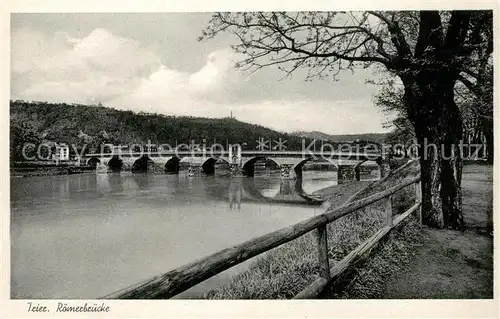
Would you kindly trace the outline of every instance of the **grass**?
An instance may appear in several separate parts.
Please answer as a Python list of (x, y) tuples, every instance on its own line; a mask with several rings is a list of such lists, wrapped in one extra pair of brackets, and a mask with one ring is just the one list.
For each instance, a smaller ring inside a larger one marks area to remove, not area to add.
[(403, 224), (400, 230), (391, 232), (387, 239), (381, 243), (375, 254), (372, 255), (364, 265), (355, 269), (353, 277), (347, 286), (339, 292), (331, 292), (328, 296), (329, 298), (344, 299), (376, 299), (384, 297), (386, 280), (393, 274), (409, 269), (411, 261), (415, 254), (415, 248), (421, 246), (423, 241), (420, 227), (416, 218), (412, 216), (408, 221)]
[[(317, 278), (318, 270), (318, 261), (316, 241), (313, 232), (307, 234), (257, 257), (248, 270), (236, 275), (228, 282), (215, 289), (208, 291), (204, 297), (208, 299), (288, 299), (293, 297)], [(342, 218), (328, 225), (328, 239), (330, 267), (341, 260), (350, 252), (384, 226), (385, 221), (384, 204), (382, 200), (365, 208)], [(376, 277), (397, 266), (388, 267), (387, 264), (396, 261), (401, 264), (399, 259), (408, 255), (410, 246), (404, 244), (404, 237), (409, 234), (413, 234), (412, 227), (408, 226), (397, 240), (383, 246), (386, 251), (381, 254), (389, 254), (370, 261), (372, 266), (363, 272), (358, 273), (346, 295), (332, 296), (339, 297), (355, 295), (368, 296), (375, 293), (377, 289), (373, 282), (383, 280)], [(414, 187), (409, 187), (400, 191), (393, 196), (393, 215), (399, 215), (413, 203)], [(371, 287), (362, 288), (361, 283), (367, 284)], [(367, 290), (362, 293), (363, 289)]]

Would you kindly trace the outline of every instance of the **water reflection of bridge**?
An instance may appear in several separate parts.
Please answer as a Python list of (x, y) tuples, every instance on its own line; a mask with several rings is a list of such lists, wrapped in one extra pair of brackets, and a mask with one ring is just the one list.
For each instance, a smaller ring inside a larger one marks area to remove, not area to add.
[[(313, 194), (314, 191), (326, 187), (336, 185), (336, 181), (332, 179), (319, 181), (298, 179), (290, 180), (285, 180), (278, 178), (245, 178), (197, 177), (191, 178), (171, 175), (169, 183), (172, 187), (168, 191), (173, 197), (177, 194), (193, 192), (193, 196), (203, 191), (210, 198), (217, 198), (228, 202), (230, 209), (241, 209), (241, 202), (252, 202), (286, 204), (319, 204), (323, 202), (322, 198)], [(143, 190), (163, 184), (158, 182), (162, 177), (167, 179), (167, 175), (137, 174), (105, 174), (103, 175), (95, 175), (98, 192), (105, 194), (119, 193), (125, 190)]]
[[(306, 192), (303, 187), (304, 183), (303, 179), (285, 180), (280, 179), (241, 178), (229, 180), (229, 184), (226, 188), (227, 192), (218, 192), (218, 196), (228, 200), (230, 208), (241, 208), (241, 202), (258, 202), (284, 204), (321, 204), (324, 199), (309, 192)], [(328, 186), (336, 185), (335, 181), (331, 181)], [(318, 190), (322, 188), (321, 185)]]

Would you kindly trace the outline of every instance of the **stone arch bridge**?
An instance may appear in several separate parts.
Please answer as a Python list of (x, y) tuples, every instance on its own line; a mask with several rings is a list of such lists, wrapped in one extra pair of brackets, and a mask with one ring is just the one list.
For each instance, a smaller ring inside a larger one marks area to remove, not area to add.
[(333, 152), (271, 151), (243, 151), (239, 149), (231, 150), (227, 152), (220, 152), (216, 154), (198, 151), (184, 151), (148, 153), (118, 152), (95, 154), (88, 154), (82, 159), (85, 165), (96, 167), (97, 173), (130, 172), (180, 173), (189, 172), (195, 175), (201, 174), (212, 175), (225, 170), (229, 176), (254, 176), (257, 164), (267, 161), (274, 162), (274, 166), (279, 169), (281, 178), (286, 179), (301, 178), (304, 165), (311, 162), (320, 162), (334, 165), (337, 170), (339, 183), (349, 180), (359, 180), (363, 167), (369, 165), (378, 166), (380, 176), (384, 176), (389, 167), (381, 153), (349, 153)]

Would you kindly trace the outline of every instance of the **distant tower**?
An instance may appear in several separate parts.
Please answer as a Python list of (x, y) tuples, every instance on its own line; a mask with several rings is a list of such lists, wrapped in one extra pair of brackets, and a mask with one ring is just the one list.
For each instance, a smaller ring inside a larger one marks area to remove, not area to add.
[(233, 114), (231, 109), (230, 114), (230, 118), (232, 119), (233, 118)]

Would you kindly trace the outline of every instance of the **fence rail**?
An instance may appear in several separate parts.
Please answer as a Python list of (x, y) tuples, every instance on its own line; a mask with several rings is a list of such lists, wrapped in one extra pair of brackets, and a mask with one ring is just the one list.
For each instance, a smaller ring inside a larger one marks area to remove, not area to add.
[[(385, 235), (413, 212), (419, 210), (421, 203), (420, 189), (419, 185), (420, 175), (390, 188), (359, 200), (328, 210), (323, 214), (312, 217), (295, 224), (250, 240), (230, 248), (225, 249), (203, 258), (147, 280), (103, 297), (107, 299), (168, 299), (225, 270), (276, 247), (291, 241), (309, 232), (316, 230), (319, 264), (319, 278), (294, 298), (310, 298), (318, 295), (328, 284), (337, 279), (344, 270), (373, 248), (378, 242)], [(331, 222), (385, 198), (386, 225), (342, 260), (330, 270), (328, 257), (327, 226)], [(416, 204), (393, 221), (391, 199), (392, 195), (404, 188), (416, 183)]]

